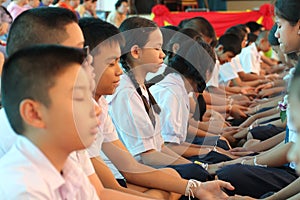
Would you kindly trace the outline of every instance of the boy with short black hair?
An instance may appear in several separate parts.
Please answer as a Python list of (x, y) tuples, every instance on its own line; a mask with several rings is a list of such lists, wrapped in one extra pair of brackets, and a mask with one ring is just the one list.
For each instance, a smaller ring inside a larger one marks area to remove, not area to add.
[(32, 198), (39, 199), (98, 199), (95, 189), (90, 183), (87, 177), (77, 163), (70, 159), (69, 155), (72, 151), (83, 149), (91, 145), (98, 131), (98, 122), (96, 118), (92, 101), (88, 76), (81, 66), (86, 56), (82, 50), (54, 45), (43, 45), (30, 47), (19, 51), (12, 55), (4, 66), (2, 79), (3, 103), (10, 123), (15, 132), (19, 134), (16, 142), (5, 156), (0, 160), (0, 174), (1, 180), (7, 180), (0, 183), (1, 198), (8, 199)]

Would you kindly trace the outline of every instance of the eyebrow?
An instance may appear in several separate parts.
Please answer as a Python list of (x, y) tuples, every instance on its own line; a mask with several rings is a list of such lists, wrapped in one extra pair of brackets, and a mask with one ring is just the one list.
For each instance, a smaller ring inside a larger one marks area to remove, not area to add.
[(106, 58), (105, 61), (114, 60), (120, 58), (116, 56), (111, 56), (113, 57)]

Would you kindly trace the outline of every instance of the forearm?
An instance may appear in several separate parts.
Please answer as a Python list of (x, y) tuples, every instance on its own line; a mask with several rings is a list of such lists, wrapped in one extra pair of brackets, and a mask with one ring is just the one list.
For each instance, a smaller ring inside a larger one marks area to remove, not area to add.
[(268, 200), (285, 200), (289, 198), (291, 199), (289, 200), (296, 200), (300, 199), (300, 188), (299, 186), (300, 182), (300, 178), (297, 178), (297, 179), (287, 186), (271, 196), (265, 199)]
[(192, 126), (189, 126), (188, 129), (188, 135), (191, 137), (197, 137), (195, 136), (201, 137), (212, 136), (216, 136), (216, 134), (209, 133), (205, 131)]
[[(159, 152), (155, 150), (151, 150), (143, 153), (141, 155), (143, 163), (152, 166), (161, 166), (174, 165), (192, 163), (174, 152), (170, 152), (171, 150), (167, 149), (169, 150), (166, 150)], [(168, 147), (163, 147), (166, 148)]]
[(248, 151), (259, 152), (268, 150), (274, 147), (283, 141), (285, 137), (286, 132), (284, 131), (272, 137), (257, 144), (250, 146), (245, 149)]
[(185, 157), (189, 157), (199, 155), (210, 153), (211, 149), (205, 148), (201, 148), (201, 146), (198, 147), (200, 148), (193, 146), (191, 146), (185, 143), (181, 144), (175, 144), (169, 143), (167, 146), (172, 150), (178, 154), (183, 156)]
[[(266, 165), (269, 167), (279, 167), (287, 163), (288, 163), (287, 156), (287, 154), (289, 150), (292, 145), (291, 141), (290, 143), (284, 144), (273, 148), (266, 152), (264, 152), (256, 156), (256, 163), (262, 165)], [(249, 162), (247, 161), (244, 163), (246, 164), (250, 163), (250, 165), (253, 165), (253, 160)]]
[[(264, 125), (262, 124), (266, 121), (267, 121), (280, 117), (280, 113), (279, 112), (272, 115), (260, 118), (261, 119), (257, 119), (257, 123), (260, 124)], [(269, 122), (266, 123), (269, 124)]]
[(127, 188), (121, 187), (110, 170), (103, 161), (100, 157), (94, 157), (96, 158), (92, 158), (91, 160), (95, 169), (97, 175), (103, 184), (104, 187), (107, 188), (116, 190), (130, 194), (131, 194), (143, 197), (150, 197), (148, 198), (152, 197), (148, 195), (137, 191), (131, 190)]

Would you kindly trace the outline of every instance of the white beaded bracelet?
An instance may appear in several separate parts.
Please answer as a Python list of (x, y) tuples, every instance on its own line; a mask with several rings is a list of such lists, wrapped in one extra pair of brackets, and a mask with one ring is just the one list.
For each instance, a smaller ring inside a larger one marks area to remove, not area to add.
[(194, 179), (192, 179), (188, 180), (188, 181), (185, 192), (185, 196), (188, 196), (189, 198), (189, 200), (192, 199), (189, 197), (193, 196), (191, 197), (195, 198), (193, 191), (193, 188), (196, 188), (200, 186), (201, 184), (201, 182)]
[(255, 155), (253, 162), (254, 162), (254, 166), (265, 167), (266, 169), (267, 165), (262, 165), (257, 163), (257, 157)]

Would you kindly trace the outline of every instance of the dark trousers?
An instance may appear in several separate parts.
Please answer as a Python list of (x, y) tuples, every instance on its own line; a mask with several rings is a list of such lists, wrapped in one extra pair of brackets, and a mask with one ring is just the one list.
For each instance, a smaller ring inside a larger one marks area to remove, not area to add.
[(187, 138), (187, 142), (188, 142), (199, 145), (215, 146), (215, 145), (225, 150), (229, 150), (230, 149), (226, 141), (219, 139), (219, 136), (202, 137), (199, 137), (197, 136), (193, 138)]
[(264, 168), (264, 167), (251, 166), (247, 165), (235, 164), (233, 165), (226, 166), (216, 172), (218, 179), (230, 182), (235, 188), (235, 190), (226, 192), (230, 195), (235, 195), (233, 194), (252, 196), (250, 197), (258, 198), (268, 192), (272, 191), (276, 192), (283, 188), (299, 177), (292, 168), (286, 167), (275, 168), (269, 167)]
[(202, 182), (210, 180), (212, 180), (212, 176), (203, 168), (199, 165), (192, 163), (190, 164), (172, 165), (168, 165), (167, 167), (175, 169), (180, 175), (182, 178), (187, 179), (194, 179)]

